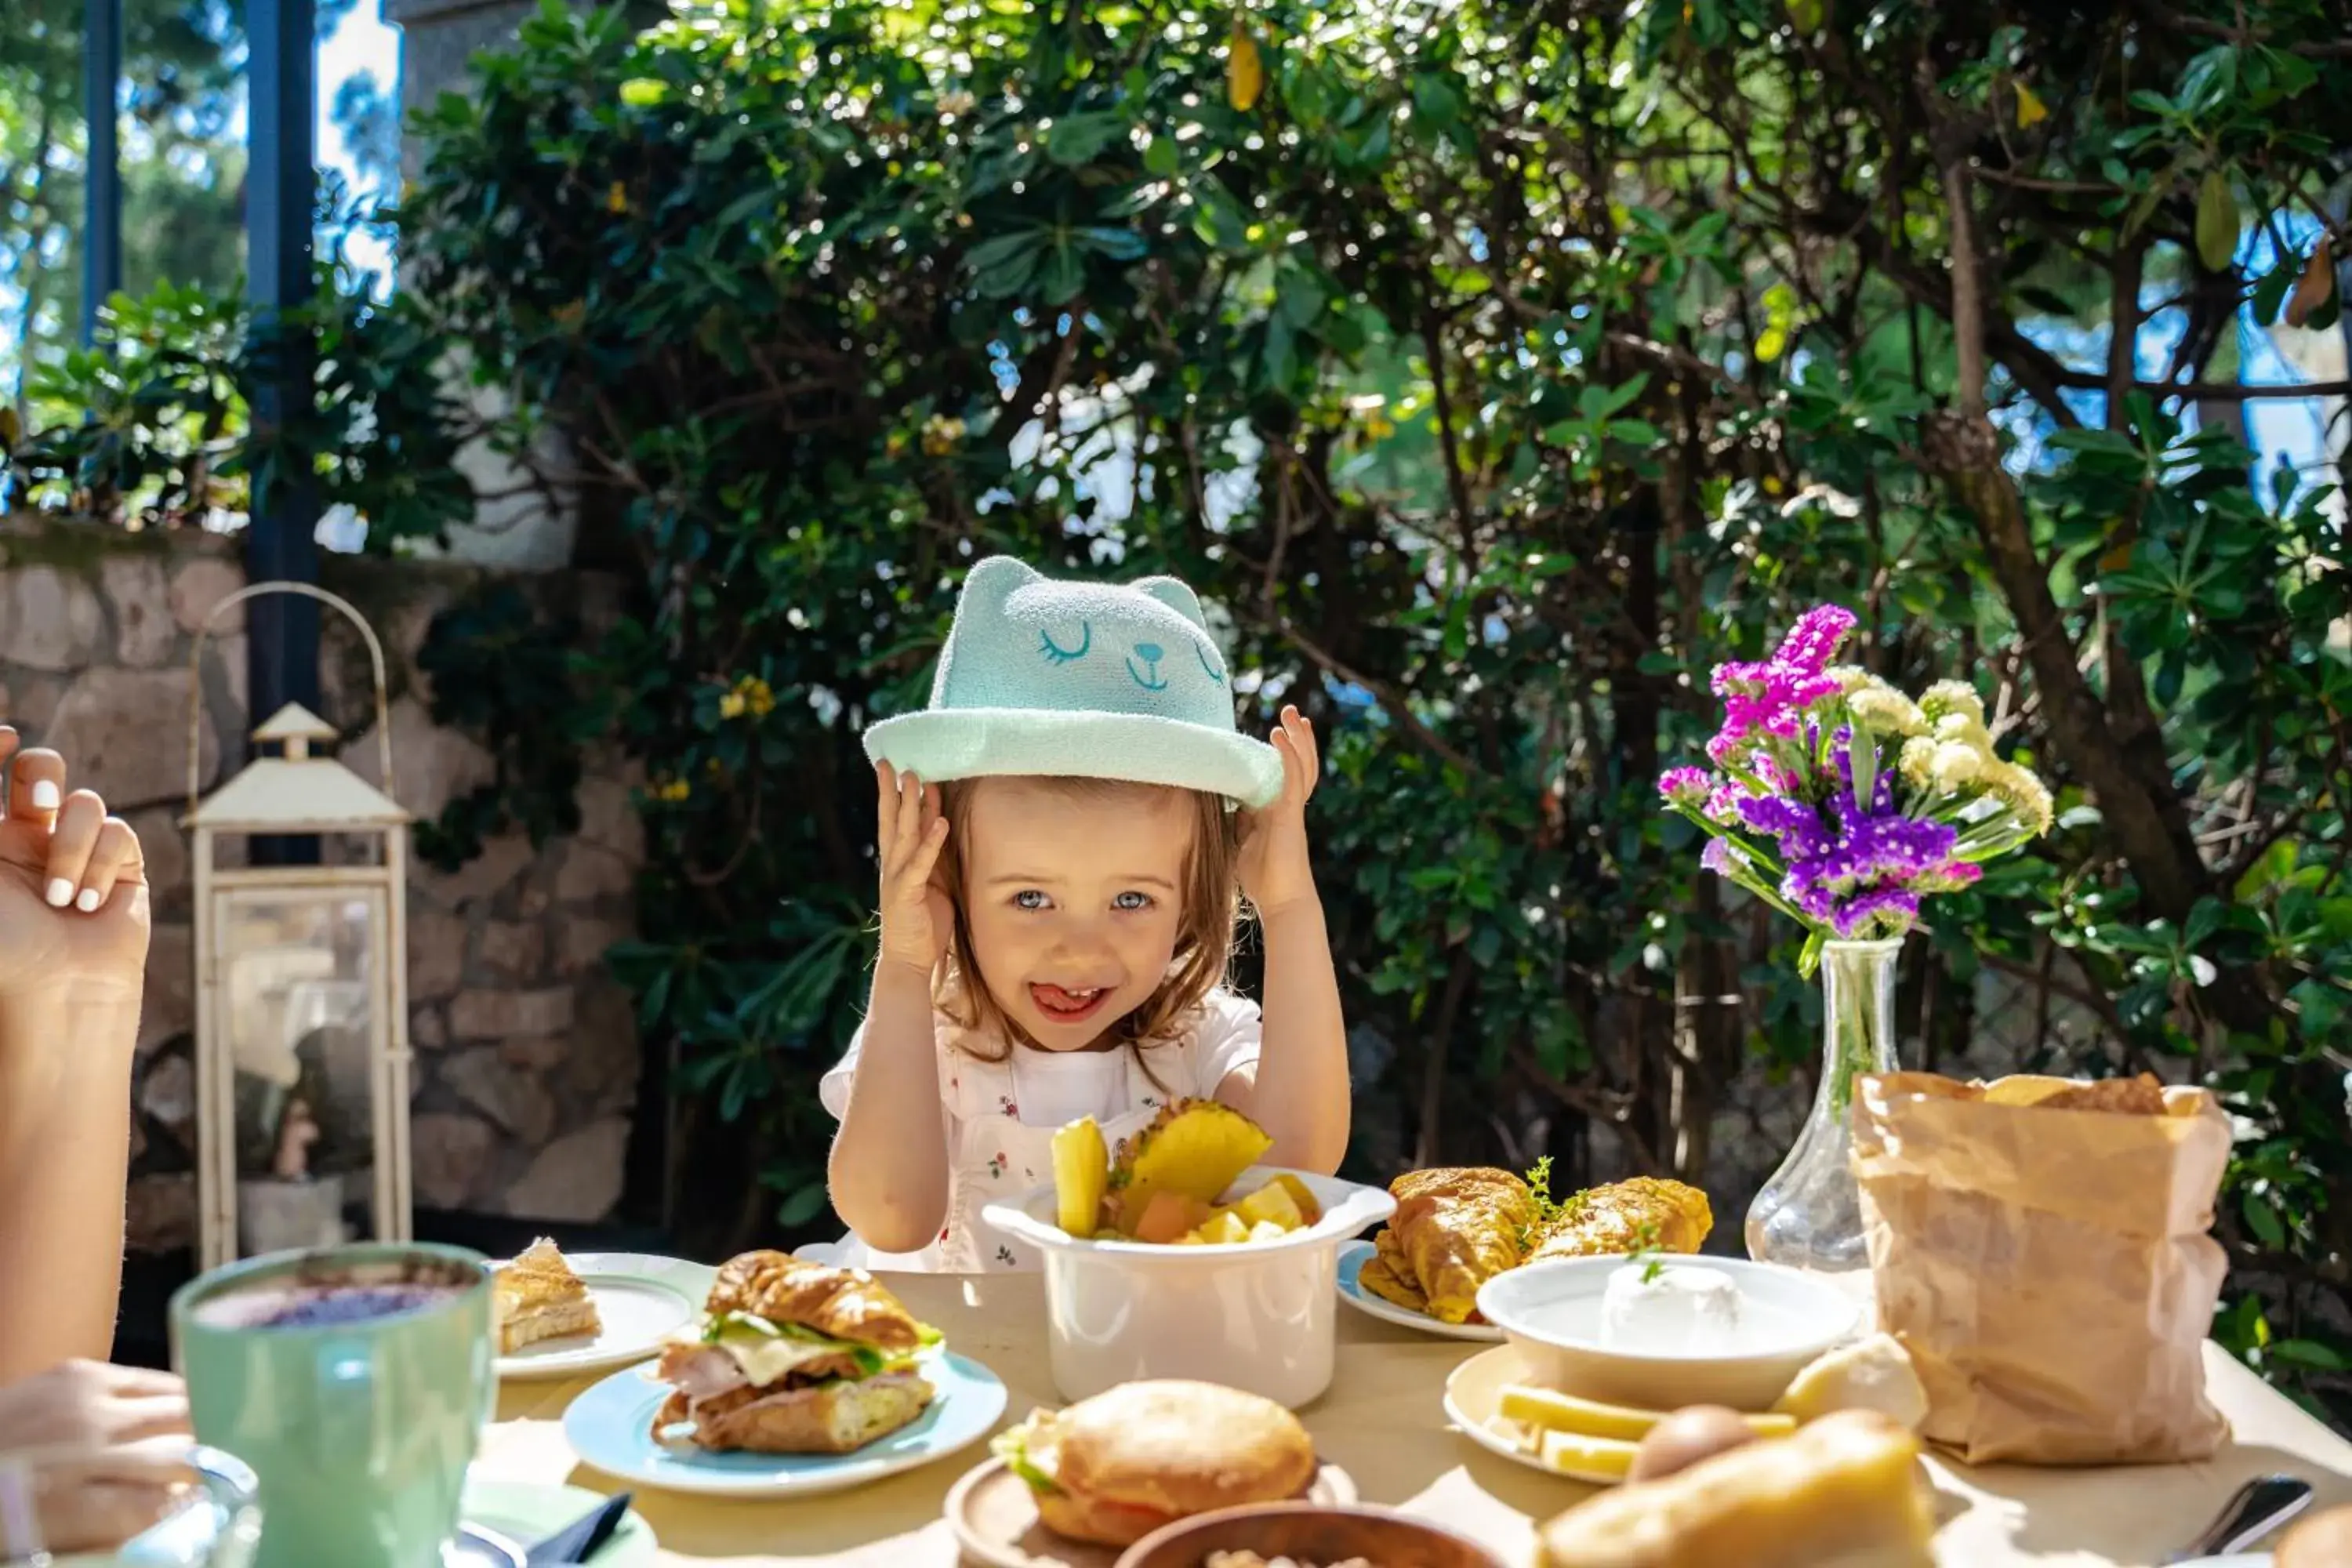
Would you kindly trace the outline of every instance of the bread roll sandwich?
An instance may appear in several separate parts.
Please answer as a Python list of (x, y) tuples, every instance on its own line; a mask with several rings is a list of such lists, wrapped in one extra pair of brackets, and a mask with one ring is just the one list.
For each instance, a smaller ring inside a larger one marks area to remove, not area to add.
[(541, 1237), (510, 1261), (493, 1269), (492, 1316), (499, 1354), (509, 1356), (528, 1344), (556, 1338), (600, 1333), (602, 1326), (593, 1297), (551, 1238)]
[(1123, 1547), (1179, 1519), (1227, 1507), (1288, 1500), (1307, 1493), (1318, 1469), (1311, 1438), (1288, 1409), (1259, 1396), (1215, 1384), (1166, 1379), (1126, 1384), (1057, 1412), (1039, 1411), (996, 1439), (995, 1451), (1031, 1488), (1044, 1526), (1068, 1540)]
[(674, 1387), (653, 1421), (656, 1440), (689, 1442), (705, 1449), (779, 1453), (846, 1453), (912, 1423), (929, 1405), (935, 1392), (919, 1373), (917, 1353), (940, 1341), (937, 1332), (918, 1322), (888, 1290), (863, 1271), (836, 1268), (764, 1250), (740, 1255), (719, 1269), (697, 1332), (666, 1345), (656, 1374)]

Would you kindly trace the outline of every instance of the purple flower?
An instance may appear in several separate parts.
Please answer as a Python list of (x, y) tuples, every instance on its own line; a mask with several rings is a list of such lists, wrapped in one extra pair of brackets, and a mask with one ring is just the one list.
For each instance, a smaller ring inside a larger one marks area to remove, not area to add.
[[(1818, 677), (1858, 623), (1856, 616), (1841, 605), (1822, 605), (1802, 615), (1774, 653), (1772, 663)], [(1837, 689), (1833, 680), (1830, 689)]]
[(1843, 939), (1901, 934), (1908, 931), (1919, 913), (1919, 895), (1900, 888), (1888, 888), (1864, 894), (1838, 909), (1830, 919), (1838, 936)]
[(1703, 803), (1714, 782), (1706, 770), (1693, 765), (1668, 770), (1660, 776), (1659, 784), (1660, 794), (1675, 805), (1696, 809)]
[(1701, 853), (1700, 861), (1703, 868), (1717, 875), (1730, 877), (1738, 867), (1746, 865), (1746, 857), (1727, 838), (1711, 837)]

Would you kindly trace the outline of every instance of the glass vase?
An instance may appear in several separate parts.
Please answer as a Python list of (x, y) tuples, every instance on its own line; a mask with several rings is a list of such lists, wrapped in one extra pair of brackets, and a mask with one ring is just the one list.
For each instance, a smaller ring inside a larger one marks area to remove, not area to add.
[(1750, 1258), (1824, 1273), (1846, 1273), (1869, 1268), (1856, 1182), (1850, 1165), (1850, 1111), (1857, 1080), (1864, 1075), (1893, 1071), (1896, 1064), (1894, 1000), (1901, 938), (1868, 942), (1827, 942), (1822, 948), (1819, 971), (1823, 1000), (1823, 1057), (1820, 1083), (1809, 1115), (1787, 1157), (1759, 1192), (1746, 1215), (1745, 1237)]

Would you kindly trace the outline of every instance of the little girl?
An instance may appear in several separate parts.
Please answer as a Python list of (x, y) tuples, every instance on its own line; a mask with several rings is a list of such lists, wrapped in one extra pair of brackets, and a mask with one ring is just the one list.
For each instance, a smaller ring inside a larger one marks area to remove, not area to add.
[[(1052, 1134), (1067, 1121), (1091, 1115), (1112, 1142), (1142, 1128), (1172, 1098), (1213, 1098), (1248, 1115), (1275, 1138), (1267, 1162), (1328, 1174), (1344, 1155), (1350, 1119), (1347, 1058), (1338, 985), (1307, 855), (1304, 809), (1319, 770), (1312, 728), (1288, 707), (1270, 746), (1237, 732), (1223, 661), (1190, 588), (1165, 576), (1124, 586), (1052, 582), (1009, 557), (979, 562), (965, 581), (927, 710), (881, 722), (867, 732), (880, 803), (881, 943), (866, 1019), (819, 1094), (842, 1124), (828, 1166), (832, 1200), (855, 1234), (838, 1247), (808, 1249), (835, 1261), (880, 1268), (973, 1272), (1036, 1268), (1034, 1256), (981, 1223), (986, 1204), (1050, 1181)], [(1223, 986), (1242, 897), (1261, 924), (1275, 1050), (1263, 1054), (1260, 1009)]]

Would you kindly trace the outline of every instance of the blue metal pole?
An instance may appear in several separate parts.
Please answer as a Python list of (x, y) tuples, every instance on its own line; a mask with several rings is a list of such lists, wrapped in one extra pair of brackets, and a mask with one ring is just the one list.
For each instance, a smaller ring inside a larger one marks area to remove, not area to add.
[[(266, 373), (252, 390), (250, 408), (257, 434), (308, 422), (315, 398), (313, 347), (308, 331), (279, 330), (289, 312), (299, 311), (311, 298), (315, 96), (314, 0), (250, 0), (247, 7), (249, 120), (247, 202), (248, 296), (257, 336), (269, 347)], [(305, 595), (270, 595), (247, 602), (248, 671), (252, 721), (258, 725), (289, 701), (320, 708), (319, 605)], [(246, 533), (246, 564), (250, 580), (318, 581), (316, 481), (303, 472), (282, 475), (257, 495)], [(316, 859), (316, 842), (255, 842), (256, 858), (286, 862)]]
[(79, 339), (85, 348), (93, 343), (101, 307), (122, 284), (121, 226), (121, 209), (118, 128), (118, 106), (122, 31), (121, 0), (85, 0), (85, 65), (84, 100), (87, 133), (86, 214)]

